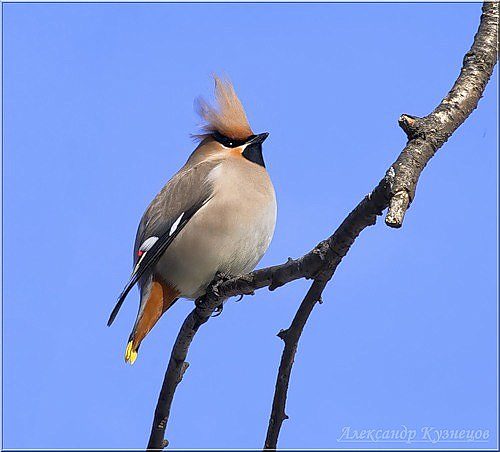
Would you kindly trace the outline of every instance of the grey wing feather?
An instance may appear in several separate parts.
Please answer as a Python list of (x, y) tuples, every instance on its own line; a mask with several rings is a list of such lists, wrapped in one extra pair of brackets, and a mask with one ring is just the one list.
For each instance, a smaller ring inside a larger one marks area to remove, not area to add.
[(189, 168), (183, 167), (179, 172), (174, 175), (153, 200), (145, 211), (138, 228), (135, 241), (134, 252), (134, 266), (137, 262), (138, 257), (137, 253), (142, 243), (150, 237), (154, 236), (158, 237), (164, 232), (169, 230), (179, 216), (201, 201), (208, 199), (213, 194), (213, 188), (207, 177), (211, 170), (217, 166), (221, 161), (216, 160), (202, 162)]
[[(200, 163), (194, 166), (182, 168), (164, 187), (147, 208), (142, 218), (137, 231), (134, 249), (134, 270), (128, 283), (120, 295), (108, 321), (108, 327), (112, 323), (131, 288), (137, 283), (141, 284), (151, 273), (156, 263), (180, 231), (190, 219), (213, 195), (213, 187), (208, 177), (210, 171), (218, 165), (221, 161), (213, 160)], [(159, 238), (139, 261), (138, 251), (142, 243), (147, 239), (154, 236)], [(171, 228), (176, 222), (177, 226), (174, 233)]]

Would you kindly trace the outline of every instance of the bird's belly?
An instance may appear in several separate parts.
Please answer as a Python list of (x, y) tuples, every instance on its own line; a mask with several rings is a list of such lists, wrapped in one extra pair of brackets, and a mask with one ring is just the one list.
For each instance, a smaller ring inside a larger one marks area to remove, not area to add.
[(179, 291), (182, 297), (194, 299), (202, 295), (208, 285), (213, 279), (218, 271), (236, 275), (251, 271), (257, 264), (269, 246), (274, 230), (276, 215), (276, 205), (274, 200), (263, 202), (258, 209), (245, 207), (245, 203), (226, 201), (222, 204), (213, 198), (196, 214), (179, 234), (157, 264), (156, 271)]

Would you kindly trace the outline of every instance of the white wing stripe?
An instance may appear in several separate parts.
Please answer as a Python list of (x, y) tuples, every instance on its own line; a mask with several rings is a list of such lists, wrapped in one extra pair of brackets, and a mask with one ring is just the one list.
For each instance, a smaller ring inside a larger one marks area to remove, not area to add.
[(145, 240), (140, 247), (139, 250), (145, 252), (149, 251), (154, 244), (158, 239), (158, 237), (154, 236), (152, 236)]
[(169, 235), (170, 236), (175, 232), (181, 220), (184, 215), (184, 213), (183, 212), (173, 224), (170, 230)]
[(152, 236), (145, 240), (141, 246), (140, 245), (139, 251), (142, 251), (142, 255), (140, 255), (140, 257), (134, 269), (132, 274), (136, 273), (139, 267), (147, 252), (156, 242), (159, 238), (155, 236)]

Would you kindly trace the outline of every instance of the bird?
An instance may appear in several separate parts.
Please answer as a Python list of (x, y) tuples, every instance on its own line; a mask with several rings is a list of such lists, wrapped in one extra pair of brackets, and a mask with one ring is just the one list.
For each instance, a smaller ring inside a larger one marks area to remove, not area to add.
[(197, 141), (197, 146), (185, 163), (153, 199), (145, 211), (139, 224), (133, 250), (133, 269), (128, 282), (119, 297), (108, 321), (108, 327), (112, 324), (130, 290), (137, 284), (140, 292), (139, 309), (125, 350), (125, 362), (134, 364), (141, 343), (165, 312), (180, 298), (196, 300), (206, 293), (207, 288), (217, 275), (240, 275), (253, 270), (268, 249), (275, 230), (277, 207), (275, 191), (263, 158), (262, 144), (268, 136), (268, 132), (256, 134), (252, 131), (245, 111), (230, 80), (214, 75), (215, 103), (207, 102), (202, 96), (195, 99), (195, 108), (202, 121), (200, 132), (191, 136)]

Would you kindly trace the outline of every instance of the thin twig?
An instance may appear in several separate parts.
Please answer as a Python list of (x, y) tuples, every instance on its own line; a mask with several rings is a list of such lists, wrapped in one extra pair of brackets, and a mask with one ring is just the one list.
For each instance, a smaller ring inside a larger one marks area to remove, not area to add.
[(301, 304), (294, 318), (290, 327), (286, 330), (282, 330), (277, 334), (284, 342), (284, 348), (281, 359), (276, 385), (275, 396), (273, 401), (272, 412), (269, 422), (265, 444), (265, 449), (271, 448), (273, 444), (277, 444), (278, 437), (283, 421), (289, 418), (285, 412), (286, 399), (290, 377), (299, 339), (308, 318), (316, 303), (320, 300), (321, 294), (328, 281), (314, 281)]

